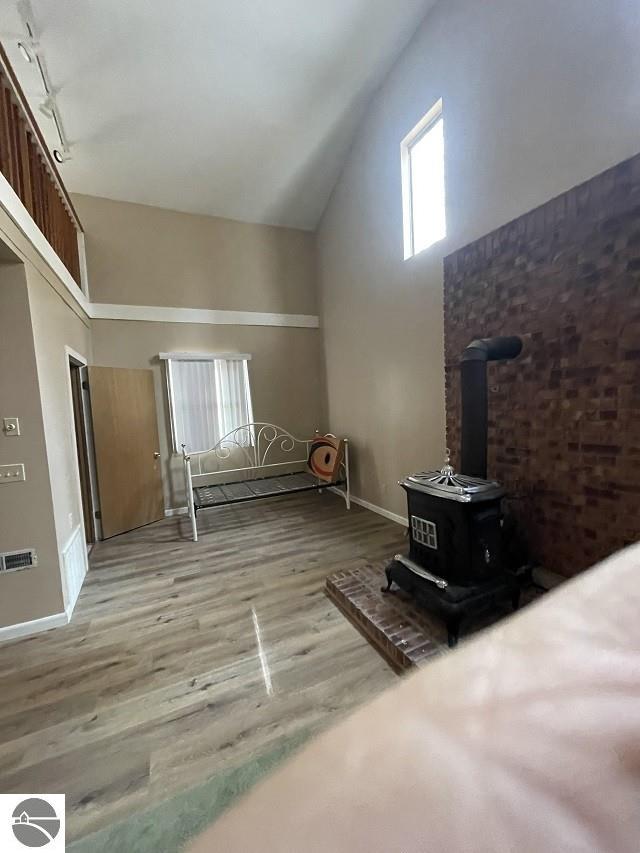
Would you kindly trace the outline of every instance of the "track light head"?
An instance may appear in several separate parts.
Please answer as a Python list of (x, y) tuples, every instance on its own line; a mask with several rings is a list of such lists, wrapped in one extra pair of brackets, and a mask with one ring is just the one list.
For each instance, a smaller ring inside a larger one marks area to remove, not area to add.
[(72, 158), (68, 150), (58, 148), (52, 149), (52, 154), (55, 161), (59, 164), (63, 164)]
[(20, 41), (18, 44), (18, 48), (21, 54), (25, 60), (29, 63), (33, 63), (33, 58), (27, 46), (24, 42)]

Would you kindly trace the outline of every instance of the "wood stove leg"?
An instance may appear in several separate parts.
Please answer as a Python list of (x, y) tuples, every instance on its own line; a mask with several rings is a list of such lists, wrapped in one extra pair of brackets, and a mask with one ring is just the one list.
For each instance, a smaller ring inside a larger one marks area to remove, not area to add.
[(385, 573), (387, 581), (387, 587), (382, 587), (381, 590), (384, 593), (388, 593), (392, 591), (391, 589), (393, 582), (391, 570), (388, 566), (385, 570)]
[(448, 642), (449, 648), (455, 648), (457, 645), (459, 637), (460, 623), (460, 619), (455, 618), (447, 620)]

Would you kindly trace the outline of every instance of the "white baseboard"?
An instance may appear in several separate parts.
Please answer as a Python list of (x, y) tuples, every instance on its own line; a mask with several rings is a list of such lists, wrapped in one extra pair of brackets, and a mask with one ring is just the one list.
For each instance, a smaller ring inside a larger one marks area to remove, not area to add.
[(352, 495), (351, 497), (351, 501), (369, 510), (386, 518), (387, 519), (405, 527), (408, 526), (407, 518), (401, 515), (392, 512), (384, 508)]
[[(408, 526), (407, 518), (398, 514), (392, 512), (384, 508), (358, 497), (351, 495), (350, 501), (366, 509), (382, 516), (389, 520), (406, 527)], [(331, 486), (328, 490), (333, 492), (342, 496), (344, 494), (342, 490)]]
[(34, 620), (0, 628), (0, 642), (3, 642), (37, 634), (48, 630), (69, 624), (70, 615), (63, 612)]
[(188, 514), (188, 508), (186, 507), (182, 507), (165, 509), (164, 513), (165, 517), (172, 517), (186, 515)]

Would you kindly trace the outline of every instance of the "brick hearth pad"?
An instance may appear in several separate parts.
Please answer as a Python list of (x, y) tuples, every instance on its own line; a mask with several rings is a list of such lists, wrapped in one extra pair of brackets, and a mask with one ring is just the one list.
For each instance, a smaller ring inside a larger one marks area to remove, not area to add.
[[(383, 564), (367, 564), (361, 567), (335, 573), (326, 579), (326, 593), (346, 617), (382, 655), (396, 671), (402, 672), (415, 666), (422, 666), (431, 659), (448, 651), (446, 628), (442, 620), (415, 605), (407, 594), (395, 587), (393, 594), (383, 594), (381, 588), (386, 585)], [(465, 636), (508, 615), (509, 610), (505, 609), (470, 625), (464, 630)], [(523, 604), (538, 596), (534, 589), (523, 592)]]

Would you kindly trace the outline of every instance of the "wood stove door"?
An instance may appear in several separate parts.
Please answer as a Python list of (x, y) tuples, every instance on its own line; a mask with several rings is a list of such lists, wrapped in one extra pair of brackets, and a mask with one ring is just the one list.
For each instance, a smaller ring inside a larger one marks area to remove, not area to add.
[(475, 514), (471, 521), (470, 529), (471, 537), (471, 564), (473, 580), (483, 580), (491, 578), (502, 571), (503, 567), (502, 546), (501, 513), (498, 505)]
[(410, 502), (409, 512), (410, 556), (417, 563), (437, 576), (449, 579), (451, 567), (452, 547), (452, 523), (446, 514), (436, 508), (419, 500)]

